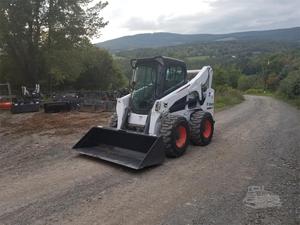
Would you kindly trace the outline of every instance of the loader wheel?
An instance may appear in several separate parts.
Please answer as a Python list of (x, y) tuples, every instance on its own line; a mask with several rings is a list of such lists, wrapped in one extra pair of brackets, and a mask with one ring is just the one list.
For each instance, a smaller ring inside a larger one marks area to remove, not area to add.
[(202, 111), (197, 111), (192, 114), (190, 119), (191, 129), (191, 141), (194, 145), (203, 146), (208, 145), (211, 141), (213, 135), (214, 129), (214, 121), (210, 113)]
[(109, 126), (109, 127), (116, 128), (117, 126), (118, 119), (117, 114), (118, 113), (114, 112), (111, 117), (110, 119)]
[(166, 116), (162, 118), (161, 133), (165, 147), (165, 152), (167, 157), (179, 157), (184, 154), (189, 143), (190, 131), (189, 125), (185, 118), (180, 116), (172, 115), (166, 115)]

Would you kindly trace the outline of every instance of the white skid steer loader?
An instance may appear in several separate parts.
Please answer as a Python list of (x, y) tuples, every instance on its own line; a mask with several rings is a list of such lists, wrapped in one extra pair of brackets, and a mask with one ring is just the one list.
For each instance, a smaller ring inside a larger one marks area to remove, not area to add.
[[(110, 122), (110, 126), (106, 128), (98, 126), (91, 129), (73, 148), (82, 154), (98, 158), (135, 169), (141, 169), (145, 167), (161, 164), (164, 160), (165, 156), (172, 157), (178, 157), (183, 155), (190, 141), (195, 145), (199, 145), (203, 146), (210, 143), (213, 135), (214, 127), (214, 121), (213, 117), (214, 109), (214, 91), (212, 88), (213, 69), (207, 65), (200, 70), (193, 70), (187, 71), (186, 64), (182, 61), (167, 57), (159, 56), (153, 58), (131, 59), (131, 65), (133, 70), (132, 85), (132, 89), (131, 93), (123, 97), (117, 99), (116, 113), (113, 114)], [(190, 80), (188, 80), (188, 74), (197, 74)]]

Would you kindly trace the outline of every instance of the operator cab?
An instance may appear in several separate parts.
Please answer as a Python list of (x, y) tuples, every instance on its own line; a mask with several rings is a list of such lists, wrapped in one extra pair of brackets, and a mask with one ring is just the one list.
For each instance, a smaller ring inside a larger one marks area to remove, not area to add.
[(131, 98), (132, 112), (139, 114), (147, 115), (150, 111), (155, 101), (165, 96), (187, 83), (187, 70), (186, 65), (183, 61), (167, 57), (162, 56), (158, 56), (153, 58), (147, 58), (135, 59), (131, 60), (131, 65), (133, 70), (132, 83), (132, 93)]

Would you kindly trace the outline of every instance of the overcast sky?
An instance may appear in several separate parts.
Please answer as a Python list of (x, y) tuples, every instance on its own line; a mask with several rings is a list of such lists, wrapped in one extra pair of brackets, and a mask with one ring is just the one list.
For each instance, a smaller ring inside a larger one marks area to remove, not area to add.
[(163, 32), (186, 33), (225, 33), (242, 31), (272, 29), (300, 26), (300, 0), (180, 0), (108, 0), (109, 4), (103, 11), (102, 16), (110, 22), (102, 31), (102, 36), (98, 39), (94, 40), (93, 42), (103, 41), (127, 35), (142, 33)]

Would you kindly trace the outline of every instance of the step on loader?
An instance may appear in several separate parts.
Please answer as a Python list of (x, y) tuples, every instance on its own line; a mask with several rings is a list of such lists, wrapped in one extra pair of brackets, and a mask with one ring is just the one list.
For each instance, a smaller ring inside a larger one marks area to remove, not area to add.
[[(184, 154), (190, 142), (195, 145), (203, 146), (210, 143), (214, 132), (214, 121), (213, 117), (214, 109), (214, 91), (212, 88), (212, 83), (213, 71), (211, 67), (206, 66), (199, 70), (187, 70), (186, 65), (183, 61), (167, 57), (158, 56), (153, 58), (144, 58), (131, 60), (131, 64), (133, 71), (133, 75), (131, 85), (131, 93), (122, 97), (117, 99), (116, 112), (112, 115), (109, 127), (93, 127), (73, 148), (81, 154), (87, 155), (135, 169), (139, 169), (163, 163), (165, 156), (170, 157), (179, 157)], [(191, 76), (190, 80), (187, 78)]]

